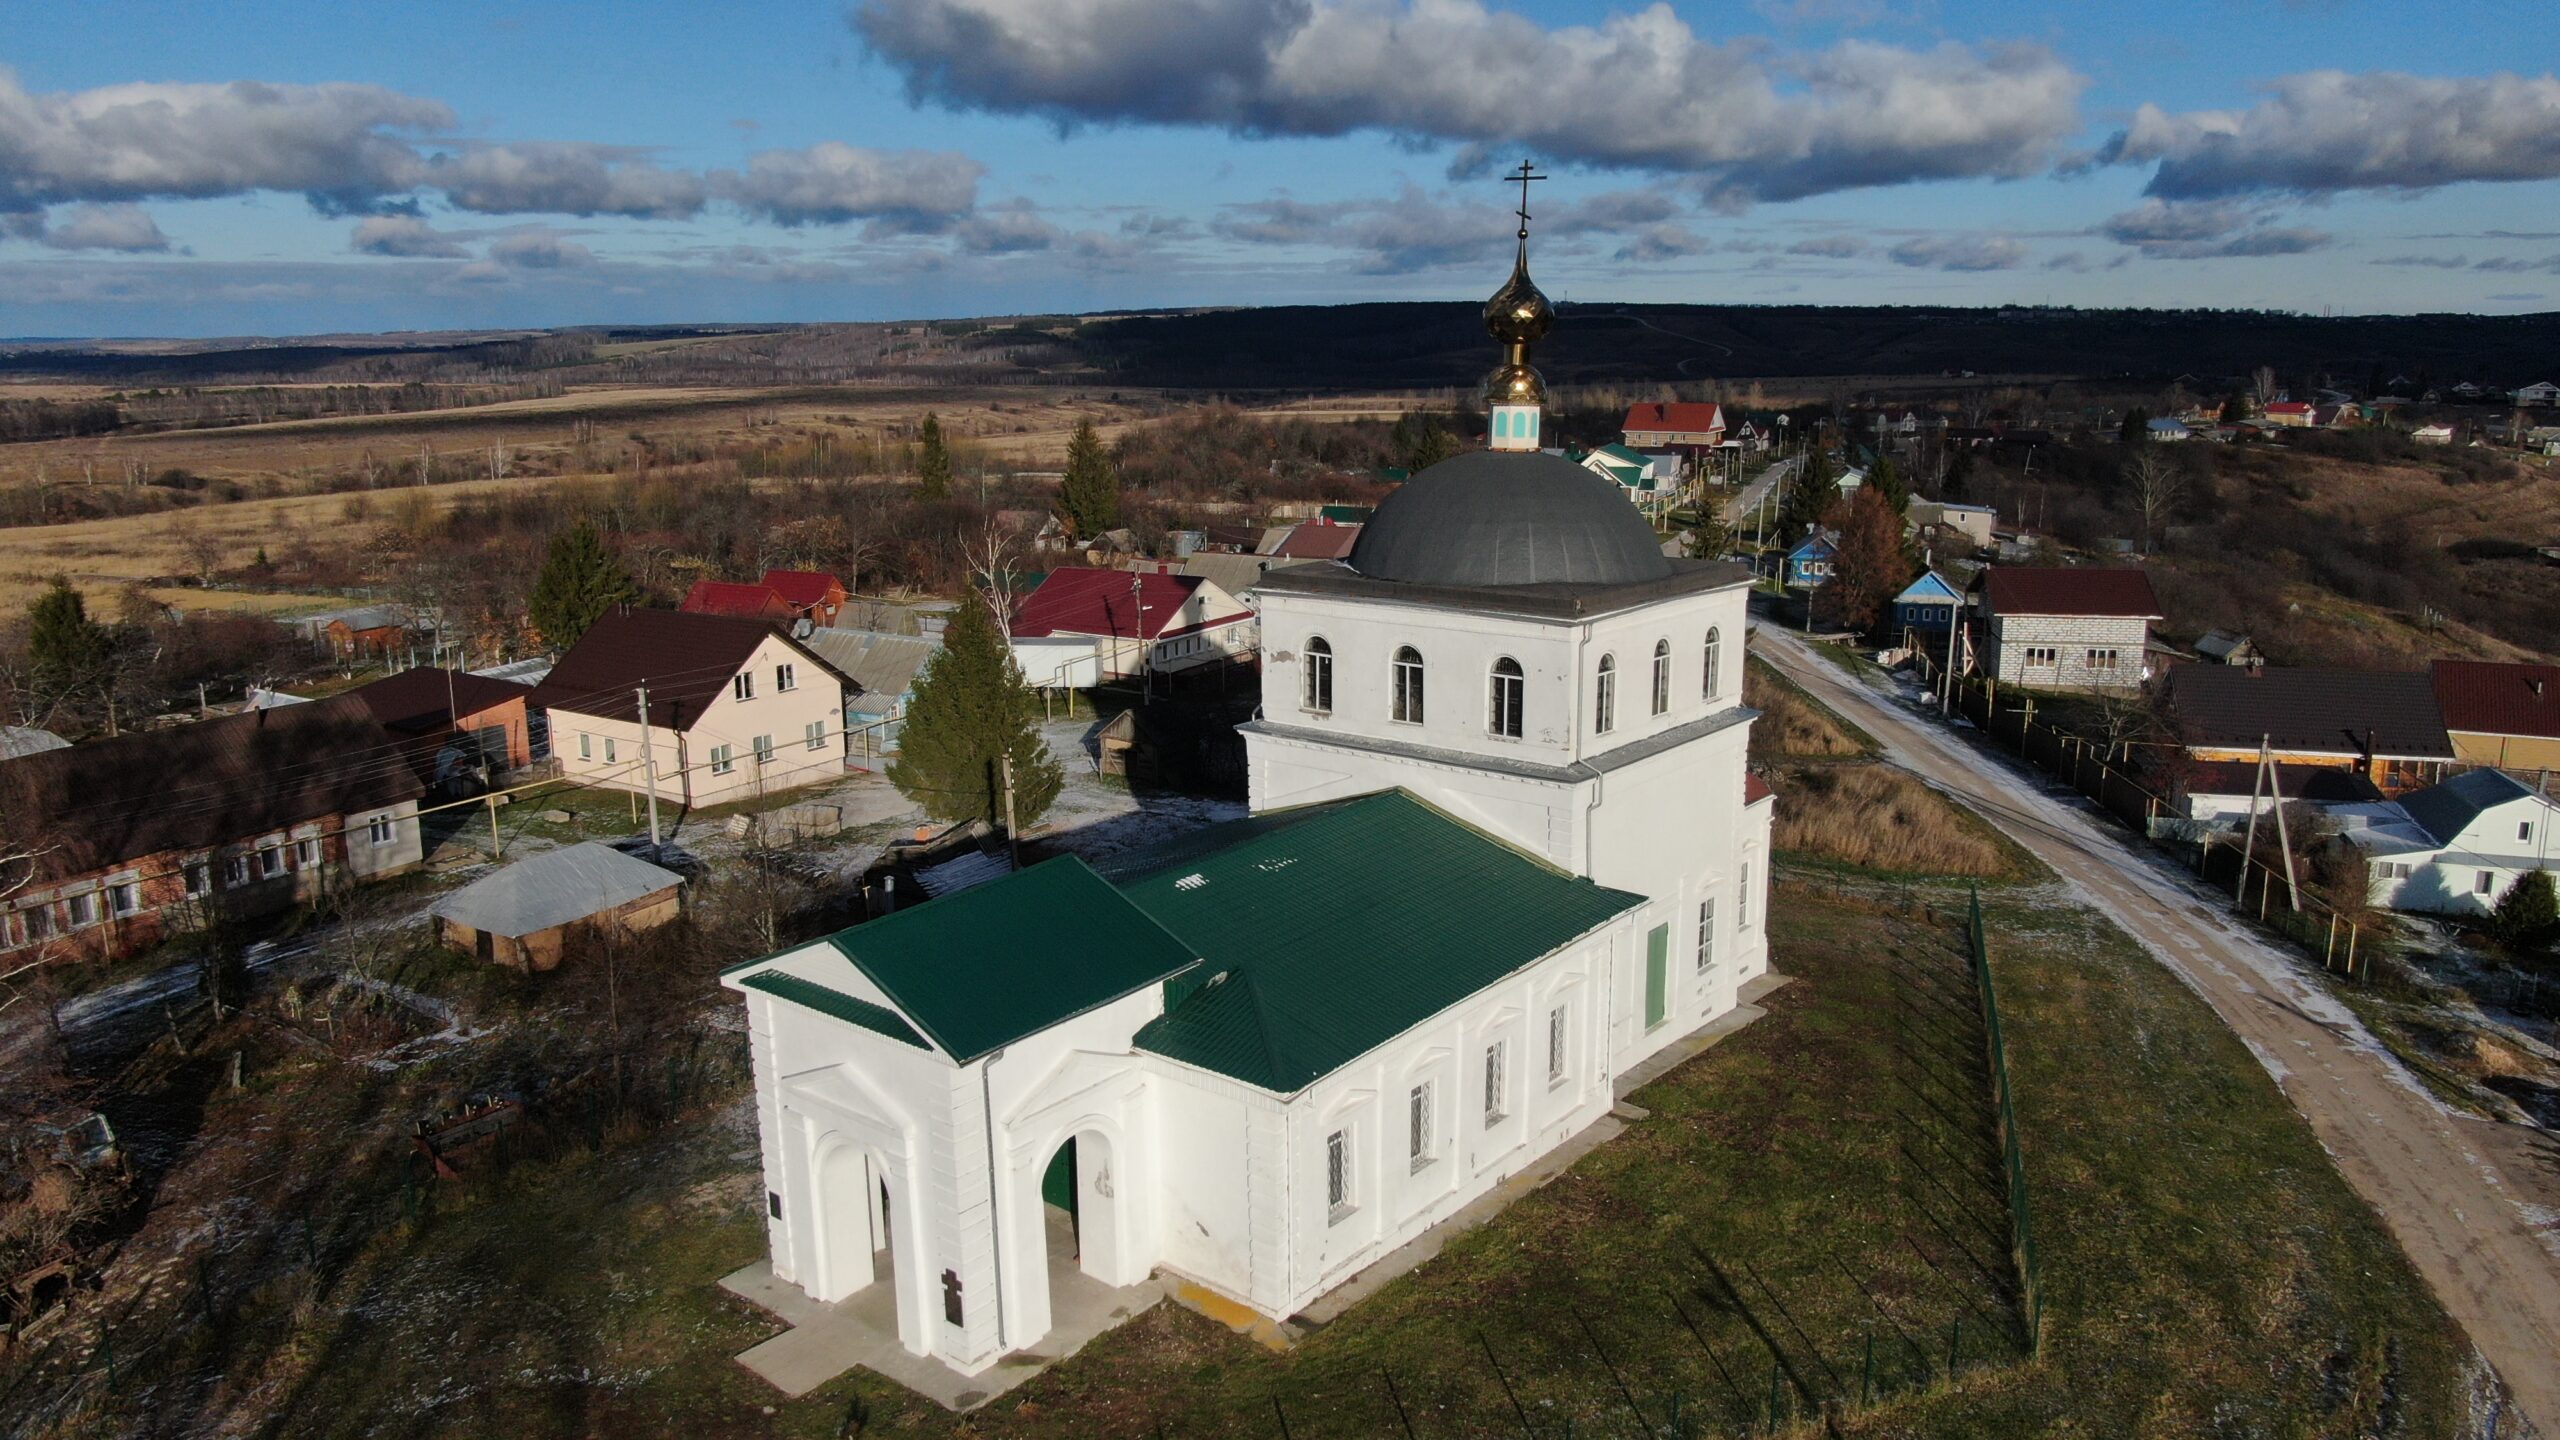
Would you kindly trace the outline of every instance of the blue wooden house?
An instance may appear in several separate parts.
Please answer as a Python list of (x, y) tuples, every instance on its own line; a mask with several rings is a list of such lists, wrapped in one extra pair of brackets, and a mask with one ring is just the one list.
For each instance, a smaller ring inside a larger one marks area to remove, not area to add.
[(1783, 562), (1782, 583), (1791, 588), (1814, 588), (1826, 583), (1833, 577), (1836, 559), (1835, 537), (1830, 532), (1817, 528), (1787, 554)]
[(1959, 593), (1935, 572), (1925, 571), (1893, 599), (1891, 611), (1891, 630), (1895, 638), (1909, 632), (1926, 644), (1931, 636), (1943, 644), (1963, 602)]

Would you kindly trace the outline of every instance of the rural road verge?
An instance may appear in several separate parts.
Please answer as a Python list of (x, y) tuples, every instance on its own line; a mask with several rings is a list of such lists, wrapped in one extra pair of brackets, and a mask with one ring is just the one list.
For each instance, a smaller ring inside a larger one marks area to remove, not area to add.
[(2360, 1195), (2375, 1208), (2438, 1297), (2513, 1392), (2517, 1411), (2544, 1435), (2560, 1436), (2560, 1225), (2546, 1212), (2533, 1212), (2487, 1158), (2490, 1122), (2452, 1113), (2430, 1096), (2344, 1006), (2294, 960), (2189, 887), (2182, 873), (2074, 797), (2062, 797), (2022, 763), (1916, 712), (1897, 697), (1860, 683), (1799, 638), (1755, 622), (1753, 651), (1876, 738), (1886, 757), (1972, 807), (2053, 870), (2199, 994), (2265, 1065)]

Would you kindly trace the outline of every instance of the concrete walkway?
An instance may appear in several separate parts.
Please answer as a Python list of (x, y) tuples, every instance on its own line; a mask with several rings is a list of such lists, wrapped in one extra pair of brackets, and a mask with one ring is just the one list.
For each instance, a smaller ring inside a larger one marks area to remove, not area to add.
[(1048, 1210), (1052, 1328), (1035, 1346), (1011, 1353), (980, 1375), (966, 1375), (934, 1357), (911, 1354), (898, 1339), (889, 1252), (875, 1252), (876, 1282), (834, 1305), (815, 1302), (796, 1286), (776, 1279), (766, 1259), (721, 1279), (724, 1289), (776, 1315), (791, 1328), (737, 1355), (737, 1360), (790, 1397), (799, 1398), (859, 1366), (959, 1412), (974, 1409), (1020, 1385), (1166, 1297), (1166, 1286), (1154, 1279), (1131, 1287), (1109, 1287), (1075, 1266), (1072, 1227), (1063, 1212)]

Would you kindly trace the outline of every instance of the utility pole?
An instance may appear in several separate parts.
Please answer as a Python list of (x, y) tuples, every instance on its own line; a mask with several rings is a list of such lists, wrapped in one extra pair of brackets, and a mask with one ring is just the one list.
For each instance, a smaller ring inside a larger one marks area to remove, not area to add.
[(648, 716), (648, 697), (646, 684), (636, 687), (638, 715), (641, 729), (647, 787), (650, 841), (653, 853), (661, 846), (661, 840), (658, 809), (657, 774), (654, 762), (654, 751)]
[(1013, 771), (1009, 751), (1000, 751), (998, 759), (1010, 867), (1020, 869), (1018, 836), (1016, 830)]

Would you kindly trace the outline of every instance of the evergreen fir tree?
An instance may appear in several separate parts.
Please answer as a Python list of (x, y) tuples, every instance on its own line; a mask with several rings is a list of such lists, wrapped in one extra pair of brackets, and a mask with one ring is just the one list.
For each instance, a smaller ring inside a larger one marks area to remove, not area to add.
[(1081, 422), (1070, 442), (1067, 465), (1060, 498), (1068, 525), (1076, 537), (1087, 540), (1118, 525), (1121, 500), (1120, 475), (1089, 419)]
[(1027, 830), (1052, 805), (1063, 785), (1063, 771), (1036, 727), (1037, 704), (987, 606), (974, 600), (961, 604), (945, 634), (943, 644), (919, 676), (900, 737), (900, 753), (887, 772), (893, 784), (936, 819), (956, 823), (979, 818), (1001, 826), (1005, 817), (1000, 756), (1011, 756), (1015, 825)]
[(1734, 548), (1734, 534), (1723, 513), (1721, 500), (1711, 497), (1702, 505), (1699, 522), (1686, 533), (1685, 554), (1692, 559), (1720, 560)]
[(29, 678), (36, 693), (57, 703), (99, 682), (113, 652), (113, 637), (107, 629), (89, 617), (82, 594), (59, 574), (30, 606), (28, 613)]
[(951, 457), (937, 416), (929, 412), (923, 419), (919, 436), (920, 447), (918, 463), (918, 497), (927, 500), (942, 500), (950, 496), (953, 478)]
[(640, 598), (637, 587), (606, 547), (593, 525), (585, 525), (555, 536), (528, 603), (528, 619), (547, 645), (564, 649), (574, 644), (595, 621), (617, 605), (636, 603)]
[(1780, 502), (1779, 531), (1782, 543), (1792, 545), (1801, 540), (1839, 498), (1838, 484), (1827, 453), (1817, 450), (1807, 455), (1793, 477)]
[(2560, 939), (2560, 889), (2556, 889), (2551, 870), (2537, 869), (2522, 875), (2493, 909), (2488, 928), (2492, 939), (2510, 951), (2525, 951), (2545, 947)]
[(2129, 408), (2120, 425), (2119, 438), (2122, 443), (2133, 444), (2145, 442), (2149, 439), (2148, 424), (2151, 417), (2145, 408), (2137, 406)]
[(1905, 513), (1910, 499), (1909, 485), (1890, 456), (1879, 454), (1866, 476), (1864, 487), (1880, 495), (1897, 515)]
[(1408, 453), (1407, 467), (1410, 473), (1418, 473), (1457, 454), (1460, 447), (1457, 436), (1436, 417), (1424, 421), (1415, 432)]

